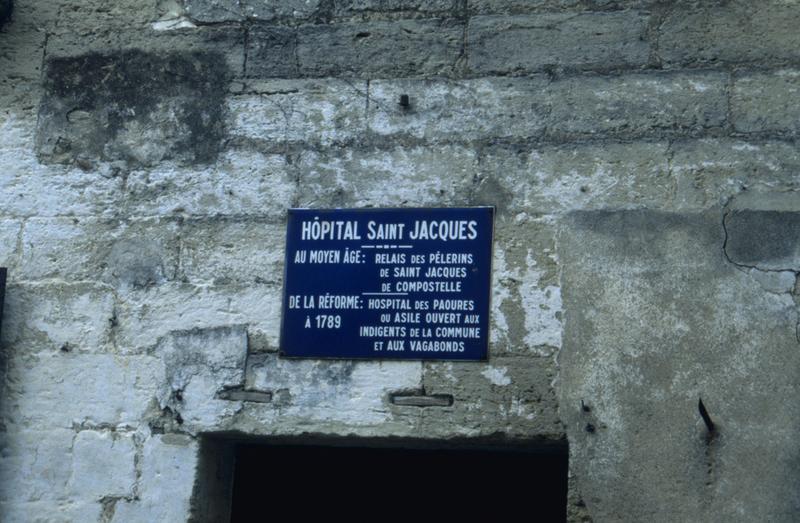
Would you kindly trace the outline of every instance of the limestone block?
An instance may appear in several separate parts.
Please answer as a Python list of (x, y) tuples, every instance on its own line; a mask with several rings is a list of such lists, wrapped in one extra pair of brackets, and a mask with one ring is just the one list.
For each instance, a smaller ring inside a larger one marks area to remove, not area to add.
[(344, 144), (365, 138), (365, 110), (367, 103), (367, 82), (353, 82), (341, 79), (283, 81), (282, 80), (247, 82), (246, 93), (228, 97), (228, 105), (230, 122), (229, 129), (231, 136), (267, 146), (274, 147), (289, 143), (306, 143), (323, 145)]
[(2, 343), (10, 353), (60, 352), (65, 353), (99, 353), (111, 351), (111, 331), (114, 313), (114, 297), (111, 290), (97, 285), (83, 283), (71, 285), (54, 284), (10, 284), (6, 290), (2, 328)]
[(736, 77), (731, 98), (733, 123), (737, 131), (745, 133), (786, 133), (797, 134), (800, 130), (800, 110), (796, 102), (800, 93), (800, 70), (780, 70), (775, 72), (765, 73), (747, 73)]
[(296, 184), (287, 166), (285, 155), (267, 154), (246, 150), (232, 150), (223, 152), (215, 165), (192, 168), (171, 163), (164, 163), (152, 169), (141, 169), (131, 172), (127, 179), (126, 198), (129, 212), (134, 215), (173, 215), (184, 216), (253, 215), (274, 218), (283, 217), (288, 203), (295, 198)]
[(260, 283), (281, 284), (283, 276), (284, 250), (286, 232), (284, 223), (271, 223), (260, 220), (234, 220), (206, 219), (185, 221), (182, 227), (182, 243), (181, 266), (184, 276), (190, 283), (212, 282), (216, 284), (245, 283), (251, 282)]
[(453, 205), (464, 201), (477, 168), (475, 151), (465, 147), (447, 146), (437, 147), (394, 148), (387, 150), (361, 151), (357, 150), (316, 152), (308, 151), (302, 153), (297, 163), (301, 198), (297, 205), (301, 207), (359, 207), (370, 206), (381, 207)]
[(463, 26), (460, 21), (430, 19), (432, 20), (404, 20), (396, 22), (345, 23), (339, 24), (302, 26), (297, 32), (297, 56), (300, 74), (304, 76), (352, 76), (366, 78), (385, 76), (414, 76), (444, 74), (452, 71), (462, 47)]
[[(549, 81), (541, 75), (523, 78), (483, 78), (471, 80), (378, 80), (370, 82), (370, 102), (369, 129), (378, 135), (397, 138), (408, 137), (434, 142), (480, 140), (506, 138), (526, 139), (541, 136), (547, 126), (551, 100), (547, 90)], [(402, 95), (408, 95), (410, 106), (406, 109), (399, 104)]]
[(75, 437), (72, 453), (72, 474), (68, 488), (74, 498), (98, 501), (106, 496), (132, 496), (136, 477), (134, 464), (136, 451), (132, 433), (115, 433), (106, 431), (82, 430)]
[(553, 67), (571, 70), (604, 70), (624, 68), (638, 68), (646, 65), (649, 54), (649, 45), (644, 39), (647, 23), (647, 16), (635, 11), (621, 11), (605, 13), (563, 13), (514, 16), (476, 16), (470, 20), (469, 40), (467, 46), (469, 50), (469, 70), (476, 74), (517, 73), (537, 72)]
[(780, 0), (769, 0), (756, 3), (738, 0), (722, 4), (713, 3), (685, 4), (674, 10), (668, 15), (659, 30), (659, 54), (668, 66), (695, 65), (712, 65), (720, 63), (779, 63), (796, 60), (800, 51), (800, 33), (796, 30), (800, 20), (800, 11), (793, 3)]
[(185, 521), (190, 514), (192, 490), (194, 485), (198, 456), (198, 444), (194, 439), (180, 435), (153, 435), (144, 444), (141, 468), (139, 499), (130, 501), (121, 500), (116, 503), (111, 521), (122, 523), (134, 521)]

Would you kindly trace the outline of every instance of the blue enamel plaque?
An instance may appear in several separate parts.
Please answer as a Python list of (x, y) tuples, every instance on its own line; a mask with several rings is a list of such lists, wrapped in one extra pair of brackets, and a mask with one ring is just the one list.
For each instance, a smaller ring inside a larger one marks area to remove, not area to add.
[(282, 324), (280, 345), (281, 355), (291, 357), (381, 359), (487, 360), (488, 354), (490, 294), (494, 208), (478, 208), (289, 210), (288, 216)]

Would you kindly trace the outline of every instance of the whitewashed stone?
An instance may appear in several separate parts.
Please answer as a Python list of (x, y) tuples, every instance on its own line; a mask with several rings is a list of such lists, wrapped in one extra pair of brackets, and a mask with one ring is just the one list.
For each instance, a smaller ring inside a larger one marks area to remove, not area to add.
[[(356, 426), (373, 425), (391, 420), (387, 399), (388, 393), (397, 390), (416, 390), (422, 386), (422, 364), (418, 362), (373, 362), (294, 360), (280, 359), (273, 356), (253, 366), (253, 387), (258, 390), (280, 391), (291, 399), (282, 408), (282, 415), (290, 418), (311, 420), (327, 423), (336, 422)], [(266, 420), (274, 417), (275, 413), (265, 413)]]
[(163, 380), (163, 367), (157, 359), (149, 356), (120, 356), (100, 354), (73, 354), (58, 351), (23, 360), (18, 358), (9, 372), (13, 385), (9, 390), (4, 411), (8, 413), (7, 418), (19, 424), (43, 429), (60, 427), (67, 428), (83, 423), (134, 426), (142, 420), (151, 402), (155, 399), (157, 387)]
[(273, 285), (261, 285), (214, 287), (170, 283), (150, 289), (132, 292), (124, 296), (118, 308), (118, 318), (119, 324), (116, 342), (120, 350), (127, 353), (143, 351), (156, 345), (160, 339), (173, 331), (184, 331), (231, 325), (247, 325), (249, 332), (262, 332), (272, 346), (277, 346), (277, 342), (281, 311), (280, 288)]
[[(114, 306), (114, 296), (110, 289), (91, 283), (75, 284), (16, 284), (9, 286), (6, 292), (2, 332), (2, 340), (6, 347), (20, 349), (27, 353), (42, 351), (89, 352), (107, 352), (111, 350), (110, 332)], [(16, 274), (12, 272), (8, 278), (16, 278)]]
[(304, 142), (325, 145), (350, 142), (364, 137), (366, 128), (367, 84), (362, 81), (354, 82), (344, 79), (323, 79), (319, 80), (276, 80), (247, 83), (246, 94), (228, 97), (231, 134), (236, 137), (242, 137), (268, 144), (295, 142)]
[[(72, 471), (72, 450), (75, 433), (69, 429), (46, 425), (41, 429), (35, 430), (12, 428), (7, 432), (0, 434), (0, 501), (14, 505), (41, 502), (43, 506), (51, 507), (67, 499), (67, 487)], [(17, 506), (11, 513), (21, 514), (21, 507)], [(5, 513), (1, 513), (4, 521), (13, 519)]]
[(136, 480), (135, 467), (135, 458), (136, 450), (132, 434), (104, 431), (82, 430), (75, 437), (72, 454), (72, 473), (68, 488), (72, 496), (82, 499), (99, 500), (106, 496), (132, 496)]
[(179, 435), (154, 435), (144, 443), (140, 483), (139, 499), (131, 501), (124, 500), (117, 502), (112, 522), (127, 523), (135, 521), (162, 522), (170, 522), (185, 521), (188, 516), (197, 463), (198, 444), (194, 439)]

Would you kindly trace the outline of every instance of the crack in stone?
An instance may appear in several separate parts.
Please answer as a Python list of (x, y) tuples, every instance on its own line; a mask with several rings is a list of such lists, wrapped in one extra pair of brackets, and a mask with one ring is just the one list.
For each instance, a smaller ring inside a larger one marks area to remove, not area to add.
[(744, 264), (734, 261), (727, 252), (727, 247), (729, 236), (726, 221), (732, 211), (727, 208), (732, 199), (725, 204), (725, 209), (722, 219), (722, 226), (724, 233), (724, 239), (722, 247), (723, 255), (726, 261), (742, 272), (751, 271), (755, 271), (763, 273), (776, 273), (789, 272), (794, 274), (795, 278), (795, 283), (793, 288), (789, 291), (775, 294), (790, 294), (795, 304), (797, 318), (795, 324), (795, 337), (797, 342), (800, 343), (800, 296), (798, 296), (798, 289), (800, 289), (800, 271), (789, 269), (764, 269), (757, 266)]
[(244, 47), (243, 52), (243, 57), (242, 72), (243, 76), (247, 77), (247, 70), (249, 54), (250, 32), (250, 24), (245, 24), (243, 27), (243, 43)]

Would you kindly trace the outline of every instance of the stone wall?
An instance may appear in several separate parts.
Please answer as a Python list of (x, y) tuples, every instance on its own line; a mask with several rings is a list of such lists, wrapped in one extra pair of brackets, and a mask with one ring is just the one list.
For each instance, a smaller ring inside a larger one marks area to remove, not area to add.
[[(211, 521), (203, 459), (215, 435), (394, 438), (570, 444), (570, 517), (571, 521), (796, 521), (800, 513), (800, 357), (796, 277), (800, 268), (800, 103), (800, 4), (795, 0), (740, 1), (574, 0), (129, 0), (18, 0), (0, 35), (0, 265), (10, 268), (2, 333), (0, 416), (0, 519), (8, 521)], [(496, 205), (490, 360), (486, 363), (292, 361), (277, 358), (286, 208), (383, 207)], [(701, 396), (717, 428), (710, 434), (697, 411)]]

